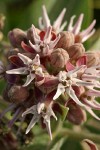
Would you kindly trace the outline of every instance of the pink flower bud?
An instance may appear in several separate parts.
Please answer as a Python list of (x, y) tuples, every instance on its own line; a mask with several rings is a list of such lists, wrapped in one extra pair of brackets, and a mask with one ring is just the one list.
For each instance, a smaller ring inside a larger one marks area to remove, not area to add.
[(21, 43), (22, 41), (27, 42), (27, 38), (26, 34), (23, 30), (16, 28), (14, 29), (8, 33), (8, 37), (12, 45), (12, 46), (16, 48), (21, 47)]
[(86, 114), (84, 110), (74, 102), (71, 100), (69, 100), (67, 104), (67, 107), (69, 107), (69, 110), (67, 115), (67, 119), (74, 124), (78, 125), (83, 124), (86, 120)]
[(100, 52), (99, 51), (95, 52), (97, 51), (93, 52), (94, 51), (90, 52), (86, 52), (87, 60), (87, 67), (96, 66), (94, 65), (99, 65), (100, 63)]
[(73, 44), (75, 45), (70, 46), (68, 50), (67, 51), (69, 55), (70, 59), (75, 60), (76, 60), (84, 54), (85, 50), (84, 46), (82, 45), (84, 44), (78, 43)]
[(74, 37), (73, 33), (72, 33), (68, 31), (64, 31), (60, 33), (61, 36), (59, 41), (58, 42), (56, 46), (56, 48), (62, 48), (66, 50), (67, 49), (72, 45), (74, 44)]
[(18, 103), (25, 101), (28, 97), (29, 95), (28, 89), (25, 87), (15, 85), (11, 87), (8, 93), (8, 96), (11, 102)]
[(66, 50), (65, 52), (65, 50), (61, 48), (58, 48), (54, 50), (51, 54), (50, 58), (52, 66), (53, 66), (57, 69), (61, 68), (65, 68), (64, 67), (69, 59), (69, 55), (68, 54)]

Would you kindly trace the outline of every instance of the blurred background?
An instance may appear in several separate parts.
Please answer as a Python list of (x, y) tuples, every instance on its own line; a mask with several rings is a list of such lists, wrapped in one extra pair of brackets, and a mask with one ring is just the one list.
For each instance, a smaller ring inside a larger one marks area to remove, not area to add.
[[(0, 31), (4, 33), (3, 38), (3, 40), (7, 42), (8, 42), (8, 40), (7, 36), (8, 32), (14, 28), (21, 28), (22, 30), (26, 30), (31, 27), (32, 23), (33, 24), (38, 27), (38, 18), (41, 16), (42, 12), (41, 7), (44, 3), (52, 23), (54, 21), (62, 10), (63, 8), (67, 8), (67, 11), (65, 15), (64, 20), (70, 21), (69, 20), (72, 15), (76, 15), (75, 22), (80, 14), (80, 13), (84, 13), (84, 18), (82, 26), (82, 30), (83, 29), (87, 28), (94, 18), (95, 19), (97, 20), (96, 27), (95, 25), (96, 30), (95, 34), (86, 42), (85, 43), (86, 50), (100, 50), (100, 0), (0, 0), (0, 14), (4, 14), (5, 18), (4, 28)], [(42, 150), (44, 150), (48, 140), (48, 135), (43, 135), (43, 131), (41, 131), (41, 137), (40, 134), (40, 130), (36, 125), (34, 132), (34, 134), (38, 135), (36, 139), (35, 141), (34, 139), (34, 149), (32, 144), (27, 148), (23, 147), (25, 148), (22, 150), (40, 150), (40, 146)], [(100, 123), (91, 119), (84, 126), (85, 130), (87, 131), (87, 130), (91, 132), (100, 136)], [(64, 144), (61, 149), (62, 150), (66, 150), (66, 146), (68, 150), (81, 150), (80, 146), (78, 142), (72, 139), (69, 139), (64, 142)], [(4, 81), (0, 81), (0, 93), (2, 93), (2, 90), (5, 85)], [(3, 42), (1, 43), (0, 41), (0, 57), (2, 52), (4, 52), (4, 49), (2, 49)], [(68, 124), (68, 122), (64, 124), (65, 127), (70, 128), (71, 128), (71, 124)], [(4, 106), (1, 102), (0, 105), (3, 109)], [(54, 149), (51, 150), (61, 150), (60, 149)], [(77, 127), (75, 127), (75, 130), (77, 130)], [(100, 112), (97, 113), (100, 115)], [(22, 136), (25, 138), (27, 137)], [(62, 142), (64, 141), (59, 141)], [(100, 149), (100, 144), (99, 147)]]

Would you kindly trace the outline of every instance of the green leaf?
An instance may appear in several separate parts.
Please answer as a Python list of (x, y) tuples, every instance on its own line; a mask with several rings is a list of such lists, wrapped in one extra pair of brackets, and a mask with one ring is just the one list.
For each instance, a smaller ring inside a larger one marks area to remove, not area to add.
[(58, 142), (57, 140), (57, 144), (56, 142), (55, 145), (50, 149), (53, 150), (61, 150), (61, 146), (62, 146), (65, 140), (65, 138), (61, 138)]
[(60, 108), (62, 112), (61, 116), (60, 116), (62, 121), (64, 121), (66, 117), (69, 110), (69, 108), (64, 106), (64, 105), (59, 104)]

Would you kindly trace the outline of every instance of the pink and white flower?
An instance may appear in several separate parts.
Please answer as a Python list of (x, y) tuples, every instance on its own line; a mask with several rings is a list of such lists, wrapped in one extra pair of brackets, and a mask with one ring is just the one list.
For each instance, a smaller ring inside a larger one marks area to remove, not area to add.
[(24, 85), (22, 86), (26, 86), (30, 84), (33, 79), (34, 81), (34, 79), (36, 75), (37, 74), (41, 75), (43, 78), (44, 75), (42, 71), (42, 68), (40, 66), (40, 59), (38, 53), (33, 60), (26, 56), (20, 53), (18, 53), (18, 57), (22, 60), (25, 66), (23, 67), (21, 67), (19, 68), (6, 71), (7, 74), (16, 74), (27, 75), (27, 79)]

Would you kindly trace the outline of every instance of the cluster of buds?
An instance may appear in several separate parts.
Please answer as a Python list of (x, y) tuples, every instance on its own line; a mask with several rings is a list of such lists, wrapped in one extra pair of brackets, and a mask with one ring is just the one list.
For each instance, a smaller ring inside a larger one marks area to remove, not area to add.
[[(59, 113), (63, 119), (68, 120), (74, 124), (80, 125), (86, 121), (86, 114), (85, 110), (89, 112), (93, 117), (99, 120), (100, 119), (93, 111), (93, 109), (100, 110), (100, 104), (96, 101), (96, 97), (100, 97), (100, 90), (99, 92), (100, 84), (100, 52), (86, 52), (83, 44), (95, 31), (94, 27), (96, 21), (94, 20), (89, 26), (89, 27), (80, 32), (84, 14), (80, 15), (74, 26), (73, 25), (73, 20), (75, 16), (72, 16), (66, 31), (63, 31), (67, 22), (62, 23), (63, 18), (66, 11), (65, 7), (55, 21), (53, 25), (51, 25), (45, 6), (42, 6), (42, 16), (39, 20), (40, 29), (36, 28), (33, 24), (26, 32), (20, 29), (14, 29), (8, 33), (9, 40), (12, 46), (12, 50), (8, 52), (8, 57), (9, 63), (4, 72), (3, 64), (0, 67), (0, 75), (4, 73), (4, 77), (7, 83), (7, 85), (4, 91), (4, 99), (10, 103), (10, 105), (7, 109), (2, 112), (0, 118), (1, 118), (9, 111), (13, 112), (13, 117), (8, 124), (10, 128), (18, 119), (21, 123), (20, 128), (21, 128), (23, 121), (29, 124), (26, 131), (26, 135), (34, 126), (34, 125), (40, 121), (42, 126), (46, 128), (49, 134), (51, 139), (52, 139), (51, 127), (50, 122), (53, 118), (57, 121), (57, 113)], [(33, 115), (32, 119), (30, 120), (26, 118)], [(67, 114), (63, 117), (63, 111)]]

